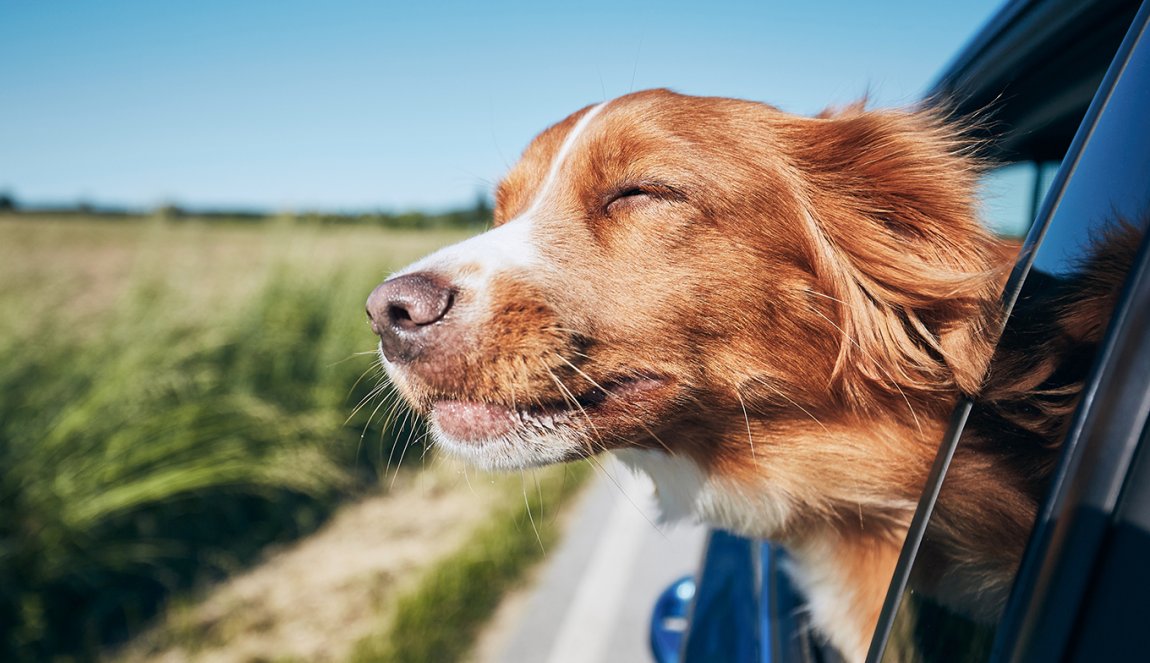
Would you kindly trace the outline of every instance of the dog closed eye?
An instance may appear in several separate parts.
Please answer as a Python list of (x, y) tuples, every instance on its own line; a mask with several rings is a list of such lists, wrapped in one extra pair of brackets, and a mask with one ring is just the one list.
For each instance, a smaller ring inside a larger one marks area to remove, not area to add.
[(677, 189), (666, 184), (651, 182), (625, 183), (614, 188), (604, 198), (603, 210), (610, 216), (621, 214), (641, 208), (652, 203), (683, 200), (685, 196)]

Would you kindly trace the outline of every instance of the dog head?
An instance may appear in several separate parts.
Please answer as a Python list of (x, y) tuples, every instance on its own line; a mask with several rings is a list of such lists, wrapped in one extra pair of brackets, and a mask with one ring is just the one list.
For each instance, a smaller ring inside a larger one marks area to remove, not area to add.
[[(1000, 280), (1002, 251), (975, 220), (973, 189), (978, 172), (963, 140), (933, 113), (852, 109), (816, 118), (794, 117), (764, 104), (652, 90), (584, 108), (538, 135), (497, 188), (494, 229), (417, 261), (376, 288), (366, 307), (391, 379), (410, 404), (429, 417), (438, 444), (485, 467), (512, 468), (568, 460), (611, 449), (641, 448), (689, 458), (706, 470), (768, 464), (773, 439), (793, 439), (882, 416), (906, 426), (962, 390), (976, 390), (990, 346), (983, 329)], [(814, 449), (800, 449), (813, 469), (823, 463)]]

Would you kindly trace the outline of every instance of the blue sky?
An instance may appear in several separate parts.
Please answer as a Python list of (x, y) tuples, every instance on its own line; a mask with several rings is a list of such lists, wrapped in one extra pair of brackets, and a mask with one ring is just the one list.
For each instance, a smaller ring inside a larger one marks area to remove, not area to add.
[(596, 1), (580, 3), (498, 2), (254, 2), (107, 0), (101, 2), (0, 0), (0, 188), (29, 203), (73, 201), (149, 206), (168, 201), (194, 206), (239, 206), (286, 210), (438, 209), (471, 202), (502, 175), (534, 134), (583, 105), (646, 87), (764, 100), (794, 112), (809, 113), (868, 94), (878, 105), (910, 104), (997, 7), (999, 1), (765, 2)]

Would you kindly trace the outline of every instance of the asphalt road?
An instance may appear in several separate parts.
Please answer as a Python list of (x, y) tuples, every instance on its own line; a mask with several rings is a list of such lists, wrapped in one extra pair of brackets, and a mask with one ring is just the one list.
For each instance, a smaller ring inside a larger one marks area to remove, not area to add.
[(637, 477), (615, 461), (607, 461), (575, 512), (562, 542), (550, 554), (538, 582), (517, 612), (517, 619), (488, 660), (501, 663), (643, 663), (652, 660), (647, 642), (650, 613), (658, 595), (675, 579), (694, 572), (701, 559), (706, 530), (697, 526), (658, 524), (651, 483), (644, 477)]

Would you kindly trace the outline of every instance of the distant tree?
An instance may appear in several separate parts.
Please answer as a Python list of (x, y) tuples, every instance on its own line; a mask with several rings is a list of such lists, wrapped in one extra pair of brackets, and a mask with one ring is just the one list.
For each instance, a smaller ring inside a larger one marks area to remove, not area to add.
[(180, 207), (174, 203), (168, 203), (162, 204), (155, 208), (153, 214), (157, 217), (168, 220), (177, 219), (185, 216), (186, 212)]
[(14, 196), (10, 192), (4, 191), (0, 193), (0, 212), (8, 212), (17, 210), (19, 206)]
[(472, 211), (472, 223), (479, 225), (489, 224), (493, 217), (492, 208), (486, 191), (480, 191), (477, 195), (475, 204)]

